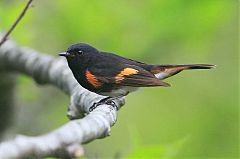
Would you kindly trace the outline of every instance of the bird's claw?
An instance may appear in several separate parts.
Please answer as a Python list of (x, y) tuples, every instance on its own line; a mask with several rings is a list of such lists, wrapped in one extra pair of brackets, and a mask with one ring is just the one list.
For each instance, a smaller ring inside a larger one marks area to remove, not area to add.
[(102, 98), (99, 102), (92, 104), (94, 105), (89, 108), (89, 112), (91, 112), (95, 109), (100, 105), (107, 104), (105, 105), (110, 105), (117, 110), (119, 109), (115, 102), (114, 101), (113, 102), (114, 98), (108, 97), (103, 99)]

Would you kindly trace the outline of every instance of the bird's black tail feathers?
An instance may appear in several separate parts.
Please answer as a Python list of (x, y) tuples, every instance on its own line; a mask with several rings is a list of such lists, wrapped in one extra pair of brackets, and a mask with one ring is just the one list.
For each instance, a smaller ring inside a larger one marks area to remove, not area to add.
[(209, 69), (217, 67), (215, 66), (217, 65), (207, 64), (182, 64), (170, 65), (166, 64), (168, 65), (156, 65), (153, 67), (160, 69), (160, 70), (169, 69)]
[(175, 65), (152, 65), (151, 70), (150, 68), (150, 72), (152, 72), (156, 77), (160, 79), (164, 79), (174, 75), (184, 70), (195, 69), (211, 69), (216, 67), (216, 65), (208, 64), (179, 64)]

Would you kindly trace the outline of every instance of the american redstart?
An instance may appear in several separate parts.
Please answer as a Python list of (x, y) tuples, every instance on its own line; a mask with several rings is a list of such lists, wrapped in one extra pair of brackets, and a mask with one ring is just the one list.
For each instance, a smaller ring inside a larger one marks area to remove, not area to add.
[(159, 86), (168, 87), (171, 85), (162, 81), (164, 79), (174, 75), (184, 70), (193, 69), (210, 69), (215, 67), (215, 65), (207, 64), (192, 64), (162, 65), (158, 65), (148, 64), (116, 55), (112, 53), (104, 52), (100, 51), (93, 47), (87, 44), (83, 43), (78, 43), (70, 46), (67, 51), (59, 54), (61, 56), (65, 56), (68, 62), (68, 64), (74, 76), (80, 85), (92, 92), (112, 98), (116, 98), (125, 96), (129, 93), (135, 91), (140, 87), (148, 87)]

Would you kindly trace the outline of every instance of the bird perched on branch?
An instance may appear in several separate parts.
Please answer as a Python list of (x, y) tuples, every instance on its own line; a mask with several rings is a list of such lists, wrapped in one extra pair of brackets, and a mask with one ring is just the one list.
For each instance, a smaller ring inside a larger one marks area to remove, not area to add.
[(87, 44), (83, 43), (78, 43), (70, 46), (67, 51), (59, 54), (61, 56), (65, 56), (68, 62), (68, 64), (74, 76), (80, 85), (87, 89), (100, 95), (109, 96), (106, 100), (102, 100), (100, 103), (104, 102), (108, 102), (113, 99), (122, 97), (127, 95), (131, 92), (136, 91), (140, 87), (150, 87), (159, 86), (168, 87), (171, 85), (162, 81), (164, 79), (174, 75), (184, 70), (195, 69), (210, 69), (215, 67), (215, 65), (207, 64), (188, 64), (166, 65), (160, 65), (148, 64), (134, 60), (122, 57), (111, 53), (105, 52), (100, 51), (93, 47)]

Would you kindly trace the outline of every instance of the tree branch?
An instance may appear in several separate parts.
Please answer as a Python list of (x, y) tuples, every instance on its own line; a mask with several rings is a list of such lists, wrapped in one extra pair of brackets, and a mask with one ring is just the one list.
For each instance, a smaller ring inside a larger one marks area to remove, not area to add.
[(14, 111), (16, 107), (15, 106), (14, 93), (16, 80), (15, 75), (11, 74), (6, 71), (1, 70), (1, 67), (0, 70), (0, 110), (0, 142), (4, 135), (4, 134), (9, 127), (11, 127), (12, 123), (13, 120), (15, 115), (15, 111)]
[(0, 48), (2, 44), (6, 41), (8, 37), (20, 21), (24, 16), (26, 12), (30, 6), (30, 4), (31, 4), (33, 0), (29, 0), (24, 8), (18, 17), (7, 32), (3, 37), (0, 42)]
[[(70, 96), (70, 102), (68, 110), (68, 117), (71, 119), (76, 119), (86, 115), (83, 119), (73, 120), (56, 130), (45, 135), (37, 137), (18, 136), (13, 140), (4, 142), (0, 144), (0, 159), (8, 158), (38, 157), (53, 156), (57, 157), (62, 156), (75, 156), (80, 152), (79, 148), (76, 148), (76, 144), (86, 143), (98, 138), (102, 138), (108, 136), (110, 132), (110, 127), (113, 126), (117, 118), (117, 110), (110, 105), (101, 105), (91, 112), (89, 112), (89, 108), (95, 103), (106, 97), (104, 97), (88, 91), (80, 86), (74, 78), (64, 58), (54, 58), (51, 56), (41, 54), (34, 50), (26, 48), (21, 48), (17, 46), (11, 41), (7, 41), (0, 49), (0, 66), (9, 71), (13, 71), (26, 74), (32, 77), (38, 84), (50, 84), (56, 86)], [(124, 103), (124, 99), (116, 99), (114, 101), (118, 107), (122, 106)]]

